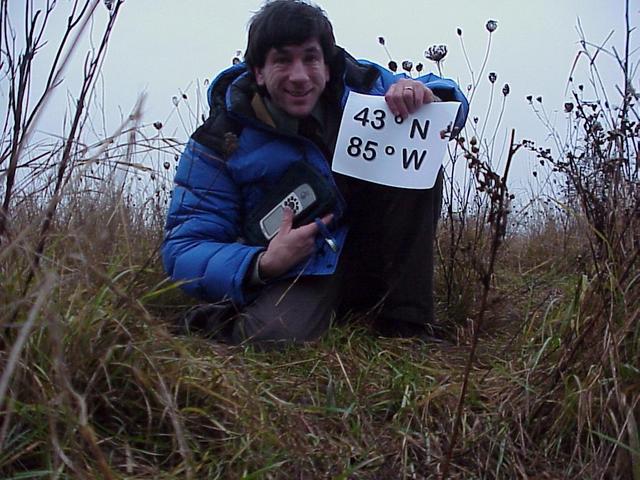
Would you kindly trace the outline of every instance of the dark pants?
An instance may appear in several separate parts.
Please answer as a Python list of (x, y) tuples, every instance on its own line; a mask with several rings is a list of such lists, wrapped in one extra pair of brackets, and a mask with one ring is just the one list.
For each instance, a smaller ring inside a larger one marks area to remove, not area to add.
[(442, 202), (442, 171), (433, 189), (425, 190), (405, 190), (349, 179), (350, 231), (336, 274), (329, 276), (308, 276), (273, 283), (266, 287), (256, 301), (246, 307), (234, 320), (232, 339), (235, 344), (245, 341), (254, 343), (277, 342), (298, 343), (316, 339), (328, 329), (332, 316), (350, 311), (374, 309), (383, 328), (394, 329), (401, 325), (426, 326), (434, 322), (433, 278), (434, 270), (434, 240)]

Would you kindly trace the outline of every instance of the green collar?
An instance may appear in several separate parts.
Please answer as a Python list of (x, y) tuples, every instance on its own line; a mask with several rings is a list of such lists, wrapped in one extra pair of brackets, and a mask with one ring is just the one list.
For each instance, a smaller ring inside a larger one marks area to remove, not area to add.
[[(278, 130), (288, 134), (295, 135), (299, 133), (300, 119), (291, 116), (278, 107), (267, 97), (263, 97), (263, 100), (268, 112), (273, 120), (277, 129)], [(319, 99), (311, 113), (311, 117), (317, 122), (320, 127), (321, 131), (325, 131), (325, 108), (322, 99)]]

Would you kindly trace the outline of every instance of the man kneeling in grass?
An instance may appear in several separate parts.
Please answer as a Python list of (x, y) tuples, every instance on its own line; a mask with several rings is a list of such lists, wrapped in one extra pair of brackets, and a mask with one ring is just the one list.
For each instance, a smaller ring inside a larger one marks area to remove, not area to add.
[(194, 132), (180, 160), (167, 221), (163, 255), (166, 271), (188, 294), (217, 304), (191, 315), (223, 327), (218, 335), (234, 343), (306, 342), (320, 337), (329, 327), (332, 316), (342, 311), (375, 309), (375, 327), (381, 335), (424, 336), (434, 320), (433, 289), (433, 244), (442, 201), (442, 171), (432, 189), (406, 190), (375, 184), (331, 172), (331, 163), (344, 104), (350, 91), (383, 96), (392, 114), (406, 118), (424, 104), (441, 100), (462, 102), (453, 131), (459, 132), (467, 116), (467, 102), (455, 82), (429, 74), (415, 79), (393, 73), (371, 62), (357, 60), (335, 44), (332, 26), (321, 7), (299, 0), (277, 0), (266, 3), (251, 19), (244, 62), (220, 72), (209, 88), (210, 117)]

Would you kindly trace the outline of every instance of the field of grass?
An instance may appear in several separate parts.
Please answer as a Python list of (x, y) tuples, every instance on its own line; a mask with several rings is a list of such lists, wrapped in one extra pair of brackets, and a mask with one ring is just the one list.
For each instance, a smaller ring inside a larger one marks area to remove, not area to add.
[[(517, 210), (527, 212), (528, 222), (513, 213), (505, 173), (495, 174), (483, 140), (472, 125), (453, 149), (449, 167), (470, 169), (469, 181), (461, 185), (450, 176), (438, 243), (437, 295), (441, 342), (376, 337), (364, 317), (342, 318), (319, 343), (268, 352), (217, 343), (201, 336), (176, 334), (175, 322), (193, 303), (165, 278), (158, 255), (178, 143), (162, 136), (162, 125), (144, 125), (136, 112), (113, 134), (92, 142), (84, 141), (102, 51), (97, 43), (94, 72), (90, 67), (66, 137), (50, 144), (31, 134), (31, 114), (47, 104), (28, 99), (28, 69), (19, 68), (34, 57), (10, 57), (3, 43), (3, 72), (14, 87), (2, 134), (0, 172), (0, 477), (10, 479), (50, 478), (95, 479), (260, 479), (591, 478), (640, 480), (640, 187), (637, 162), (640, 134), (629, 50), (618, 57), (627, 86), (612, 104), (585, 104), (578, 91), (565, 108), (577, 132), (559, 153), (515, 138), (511, 150), (529, 149), (563, 187)], [(86, 10), (77, 10), (77, 28), (82, 28), (96, 2), (86, 2)], [(7, 0), (0, 0), (1, 24), (6, 28)], [(104, 46), (111, 32), (111, 23), (105, 27)], [(121, 2), (115, 1), (112, 22)]]
[[(187, 307), (179, 291), (164, 282), (156, 251), (162, 232), (137, 230), (117, 214), (107, 223), (95, 216), (54, 233), (39, 273), (26, 294), (22, 295), (30, 243), (28, 237), (3, 250), (2, 266), (3, 344), (1, 464), (2, 478), (436, 478), (449, 445), (473, 323), (446, 326), (446, 343), (377, 338), (361, 318), (336, 327), (319, 343), (278, 352), (257, 352), (248, 347), (230, 347), (196, 336), (177, 336), (171, 330), (176, 315)], [(625, 293), (622, 304), (606, 306), (594, 291), (596, 280), (573, 264), (580, 249), (549, 256), (558, 232), (545, 231), (540, 238), (514, 238), (494, 279), (492, 298), (464, 404), (460, 438), (452, 457), (452, 476), (459, 478), (631, 478), (638, 465), (637, 427), (640, 374), (638, 367), (638, 288)]]

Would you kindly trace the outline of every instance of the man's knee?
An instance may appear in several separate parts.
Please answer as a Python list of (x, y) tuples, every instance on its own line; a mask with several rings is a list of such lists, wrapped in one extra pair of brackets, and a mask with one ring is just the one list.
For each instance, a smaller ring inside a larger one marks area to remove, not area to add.
[(302, 315), (298, 312), (284, 312), (273, 316), (269, 315), (261, 316), (261, 312), (252, 311), (243, 313), (236, 320), (233, 332), (233, 340), (237, 343), (268, 344), (297, 344), (317, 340), (327, 331), (331, 322), (332, 312), (328, 311), (307, 316)]
[(301, 343), (316, 340), (328, 330), (337, 305), (340, 285), (338, 276), (304, 277), (297, 279), (293, 285), (288, 281), (279, 282), (266, 289), (255, 302), (247, 307), (239, 316), (235, 322), (233, 333), (233, 340), (238, 343), (244, 342), (257, 343), (277, 342), (290, 343)]

